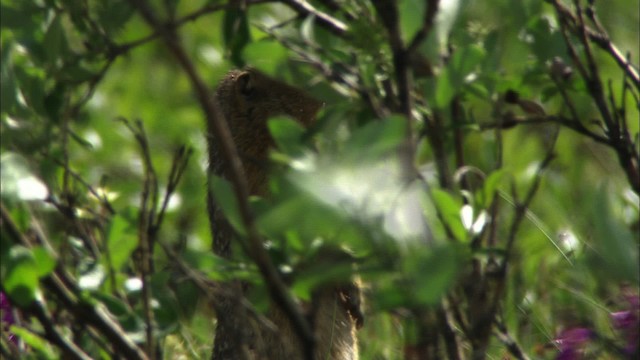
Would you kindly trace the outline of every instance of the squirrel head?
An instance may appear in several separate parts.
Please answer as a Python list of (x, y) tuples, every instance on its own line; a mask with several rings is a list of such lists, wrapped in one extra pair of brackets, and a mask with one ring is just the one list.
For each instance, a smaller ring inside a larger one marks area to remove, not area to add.
[[(263, 194), (266, 190), (266, 160), (268, 149), (274, 145), (273, 140), (267, 127), (267, 122), (270, 117), (279, 116), (288, 116), (294, 119), (306, 127), (313, 123), (322, 103), (308, 95), (302, 90), (271, 78), (254, 69), (249, 68), (242, 70), (234, 70), (230, 72), (220, 81), (216, 93), (217, 100), (229, 126), (234, 141), (243, 162), (251, 194)], [(210, 162), (214, 167), (222, 165), (215, 153), (216, 147), (211, 142), (214, 138), (210, 137), (210, 148), (214, 153), (210, 153)]]
[[(259, 126), (267, 121), (270, 117), (283, 115), (291, 117), (307, 127), (314, 122), (317, 113), (321, 107), (322, 103), (308, 95), (302, 90), (271, 78), (255, 69), (247, 68), (248, 69), (231, 71), (221, 82), (218, 88), (217, 96), (223, 109), (225, 109), (225, 115), (235, 119), (227, 119), (234, 122), (238, 116), (244, 118), (251, 124), (245, 124), (252, 127)], [(233, 127), (246, 125), (244, 124), (229, 124)]]

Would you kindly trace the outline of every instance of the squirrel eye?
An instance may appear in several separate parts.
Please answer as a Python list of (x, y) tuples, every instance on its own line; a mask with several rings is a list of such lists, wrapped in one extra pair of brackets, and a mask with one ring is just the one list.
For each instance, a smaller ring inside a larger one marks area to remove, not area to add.
[(252, 77), (250, 73), (245, 73), (241, 75), (240, 75), (237, 80), (237, 85), (238, 83), (240, 93), (241, 93), (246, 96), (249, 96), (253, 94), (255, 89)]

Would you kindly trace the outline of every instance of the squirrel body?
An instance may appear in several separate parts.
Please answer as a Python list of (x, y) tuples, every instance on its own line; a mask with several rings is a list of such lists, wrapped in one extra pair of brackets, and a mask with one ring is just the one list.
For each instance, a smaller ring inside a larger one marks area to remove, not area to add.
[[(215, 95), (221, 110), (225, 117), (242, 162), (251, 195), (267, 196), (268, 152), (273, 142), (266, 124), (271, 116), (286, 115), (307, 127), (315, 121), (315, 117), (322, 104), (299, 89), (269, 77), (253, 69), (231, 70), (219, 83)], [(288, 318), (282, 310), (273, 305), (266, 316), (278, 329), (260, 324), (249, 316), (239, 300), (244, 296), (246, 286), (238, 282), (232, 282), (228, 285), (233, 295), (221, 300), (217, 307), (218, 319), (213, 356), (213, 360), (232, 359), (303, 359), (303, 348)], [(305, 314), (313, 329), (316, 340), (314, 359), (353, 360), (358, 359), (356, 328), (363, 321), (359, 310), (360, 298), (358, 283), (331, 284), (315, 290), (309, 304), (303, 304)], [(230, 241), (235, 235), (209, 192), (208, 209), (212, 227), (214, 253), (224, 257), (231, 257)], [(210, 171), (229, 180), (229, 175), (221, 157), (214, 135), (210, 130), (208, 136)]]

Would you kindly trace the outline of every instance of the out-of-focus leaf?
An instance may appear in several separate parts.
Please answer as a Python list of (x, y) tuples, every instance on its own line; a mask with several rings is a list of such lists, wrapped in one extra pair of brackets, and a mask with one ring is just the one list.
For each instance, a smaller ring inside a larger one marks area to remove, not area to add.
[(45, 277), (51, 273), (55, 269), (56, 263), (55, 259), (51, 255), (44, 247), (38, 246), (32, 249), (33, 256), (36, 264), (37, 264), (37, 274), (39, 278)]
[(407, 257), (403, 262), (404, 273), (411, 279), (415, 285), (415, 293), (412, 295), (422, 304), (434, 305), (438, 303), (440, 299), (450, 287), (455, 279), (459, 269), (461, 257), (454, 246), (449, 244), (428, 249), (426, 252), (417, 251), (408, 253)]
[(551, 24), (549, 18), (541, 16), (527, 26), (532, 37), (532, 41), (530, 43), (531, 49), (541, 62), (543, 62), (551, 59), (559, 54), (566, 54), (565, 45), (563, 37), (560, 31), (556, 29), (554, 30), (557, 26)]
[(600, 262), (599, 271), (603, 271), (612, 277), (621, 280), (629, 281), (637, 285), (640, 283), (640, 275), (638, 271), (639, 265), (639, 261), (637, 241), (624, 223), (614, 217), (611, 201), (604, 187), (598, 191), (593, 203), (592, 216), (595, 233), (593, 237), (597, 254), (596, 262)]
[(404, 141), (407, 125), (406, 119), (401, 116), (393, 115), (381, 121), (374, 121), (358, 129), (353, 133), (346, 146), (345, 150), (345, 154), (349, 157), (354, 159), (375, 161), (397, 149), (400, 144)]
[(60, 58), (64, 58), (68, 53), (68, 45), (65, 33), (61, 23), (61, 18), (58, 14), (52, 21), (47, 30), (43, 41), (45, 54), (49, 62), (54, 62)]
[(95, 292), (90, 295), (105, 305), (109, 312), (111, 314), (119, 318), (122, 318), (126, 316), (130, 316), (132, 314), (129, 307), (120, 299), (110, 294), (106, 294), (102, 292)]
[(10, 41), (3, 41), (0, 67), (0, 107), (1, 111), (11, 113), (13, 107), (17, 102), (17, 88), (13, 73), (13, 70), (11, 64), (10, 57), (13, 50), (13, 43)]
[(28, 72), (22, 67), (14, 67), (14, 73), (22, 95), (26, 101), (27, 105), (41, 115), (47, 115), (44, 106), (44, 99), (45, 95), (44, 91), (45, 85), (42, 77)]
[[(270, 237), (277, 238), (284, 238), (289, 231), (294, 230), (300, 234), (292, 238), (296, 241), (302, 241), (307, 245), (314, 237), (323, 236), (330, 238), (334, 236), (339, 229), (345, 229), (345, 234), (349, 234), (344, 227), (344, 219), (339, 216), (339, 214), (329, 207), (311, 198), (305, 194), (294, 192), (279, 199), (277, 203), (259, 216), (257, 223), (262, 232)], [(299, 244), (292, 245), (298, 249)], [(348, 239), (341, 238), (341, 241), (347, 241)], [(290, 182), (288, 186), (293, 186)]]
[(298, 122), (288, 118), (271, 118), (268, 123), (268, 127), (279, 149), (291, 156), (295, 156), (300, 154), (301, 146), (300, 142), (305, 130)]
[(253, 42), (244, 47), (243, 54), (244, 59), (248, 65), (250, 65), (271, 76), (276, 76), (278, 68), (286, 58), (287, 54), (287, 49), (277, 42), (269, 40), (262, 40), (260, 41)]
[(476, 45), (469, 45), (456, 51), (453, 55), (447, 67), (437, 78), (435, 94), (428, 94), (435, 100), (433, 105), (437, 108), (443, 109), (449, 106), (450, 101), (460, 92), (468, 77), (484, 58), (485, 54), (484, 49)]
[(34, 14), (40, 12), (39, 15), (43, 12), (38, 6), (29, 2), (19, 2), (19, 6), (14, 6), (3, 3), (0, 6), (0, 25), (2, 28), (13, 29), (28, 29), (36, 27), (35, 23), (37, 18)]
[(38, 288), (38, 266), (34, 257), (31, 251), (24, 247), (15, 245), (9, 251), (7, 271), (5, 276), (2, 280), (3, 286), (9, 295), (11, 300), (22, 306), (27, 306), (36, 299), (36, 295)]
[(97, 2), (96, 11), (100, 25), (110, 34), (116, 34), (120, 32), (134, 13), (134, 10), (128, 1), (124, 0), (110, 0), (106, 1)]
[(16, 335), (30, 347), (36, 350), (38, 358), (44, 359), (48, 359), (53, 360), (58, 358), (55, 355), (48, 346), (47, 341), (36, 334), (23, 327), (13, 325), (9, 328), (9, 332)]
[(420, 29), (422, 27), (425, 9), (426, 1), (416, 0), (401, 0), (399, 3), (399, 7), (400, 25), (402, 38), (405, 44), (409, 43)]
[(158, 306), (154, 306), (154, 319), (157, 321), (159, 333), (163, 335), (175, 329), (179, 318), (178, 305), (172, 291), (166, 287), (171, 275), (170, 271), (165, 270), (154, 273), (151, 277), (150, 285), (151, 291), (154, 295), (154, 299), (158, 302)]
[(460, 216), (461, 212), (462, 202), (456, 199), (445, 191), (435, 188), (431, 189), (432, 198), (438, 210), (442, 217), (442, 220), (445, 224), (452, 232), (456, 239), (463, 242), (467, 237), (467, 233), (464, 227)]
[(113, 217), (113, 218), (107, 234), (107, 243), (111, 264), (112, 267), (117, 270), (121, 270), (125, 264), (129, 261), (132, 253), (138, 245), (138, 239), (136, 230), (128, 222), (124, 217), (117, 215)]
[(226, 218), (238, 234), (247, 235), (242, 220), (236, 196), (232, 185), (226, 180), (218, 176), (212, 174), (209, 178), (209, 187), (212, 192), (217, 205), (221, 208)]
[(315, 39), (314, 26), (316, 18), (314, 15), (310, 15), (302, 22), (300, 30), (300, 33), (305, 42), (309, 44), (316, 44)]
[(487, 208), (490, 204), (500, 185), (507, 175), (506, 171), (502, 169), (493, 172), (485, 179), (482, 190), (478, 194), (477, 199), (476, 197), (477, 205), (481, 208)]
[(59, 118), (62, 108), (66, 94), (66, 86), (59, 82), (52, 90), (47, 93), (43, 101), (43, 104), (46, 112), (50, 119), (55, 123), (59, 123)]
[(193, 316), (197, 309), (197, 305), (200, 298), (200, 291), (196, 285), (191, 282), (185, 282), (178, 285), (175, 290), (175, 293), (178, 304), (180, 310), (187, 319), (189, 319)]
[[(246, 64), (243, 59), (243, 51), (247, 45), (251, 42), (248, 19), (248, 12), (236, 6), (231, 6), (224, 12), (223, 29), (223, 37), (227, 51), (230, 53), (231, 60), (236, 67), (242, 67)], [(245, 58), (247, 55), (245, 52)]]
[(202, 252), (188, 251), (183, 256), (187, 264), (205, 274), (215, 281), (222, 281), (229, 278), (234, 274), (231, 274), (234, 265), (227, 260), (214, 254), (209, 251)]

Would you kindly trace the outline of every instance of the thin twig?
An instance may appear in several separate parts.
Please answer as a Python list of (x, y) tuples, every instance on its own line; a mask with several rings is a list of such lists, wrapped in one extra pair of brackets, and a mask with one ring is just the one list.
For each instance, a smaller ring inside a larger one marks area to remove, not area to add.
[(343, 37), (348, 30), (348, 26), (339, 20), (334, 18), (327, 14), (320, 11), (315, 8), (307, 1), (291, 0), (281, 0), (281, 2), (289, 6), (299, 14), (305, 16), (314, 16), (318, 24), (338, 36)]
[(521, 360), (529, 360), (529, 358), (524, 352), (521, 347), (518, 343), (509, 333), (505, 325), (500, 321), (496, 321), (496, 326), (497, 330), (495, 333), (499, 340), (505, 345), (507, 349), (516, 359)]
[(166, 192), (160, 209), (157, 214), (155, 222), (151, 226), (152, 236), (154, 239), (163, 221), (164, 215), (166, 212), (169, 201), (175, 191), (180, 180), (186, 169), (189, 159), (193, 152), (192, 148), (186, 148), (182, 145), (174, 155), (168, 181)]
[(35, 316), (43, 327), (45, 332), (44, 334), (47, 339), (61, 350), (65, 359), (89, 360), (93, 359), (74, 343), (70, 341), (61, 334), (53, 323), (52, 316), (40, 300), (36, 300), (31, 305), (27, 307), (27, 311)]
[[(82, 301), (79, 295), (82, 291), (78, 289), (76, 281), (72, 280), (62, 267), (58, 267), (54, 272), (41, 280), (46, 289), (57, 298), (60, 305), (73, 315), (77, 323), (92, 326), (107, 338), (108, 342), (113, 346), (114, 351), (128, 359), (137, 360), (144, 360), (149, 359), (125, 333), (113, 319), (113, 315), (107, 313), (105, 308), (95, 304)], [(10, 237), (15, 242), (30, 249), (33, 245), (20, 231), (3, 203), (0, 203), (0, 211), (2, 228)], [(41, 239), (40, 243), (47, 243), (46, 239)]]
[(431, 32), (432, 31), (436, 15), (438, 11), (439, 5), (439, 0), (426, 0), (426, 7), (422, 26), (418, 32), (417, 32), (407, 48), (407, 53), (410, 57), (414, 53)]
[(505, 129), (521, 125), (531, 125), (549, 123), (555, 123), (564, 127), (568, 128), (588, 137), (597, 142), (609, 146), (610, 142), (609, 139), (603, 136), (592, 132), (580, 122), (558, 115), (549, 115), (545, 116), (537, 116), (515, 117), (511, 118), (510, 121), (502, 121), (498, 123), (484, 123), (480, 124), (480, 130), (482, 131), (496, 129)]
[[(596, 25), (597, 31), (585, 26), (584, 25), (584, 30), (589, 40), (593, 42), (610, 55), (629, 77), (637, 89), (640, 89), (640, 76), (637, 69), (623, 54), (610, 39), (609, 35), (606, 32), (595, 16), (594, 14), (591, 19)], [(576, 29), (578, 22), (575, 16), (569, 8), (562, 4), (557, 0), (545, 0), (554, 5), (559, 16), (572, 30)]]

